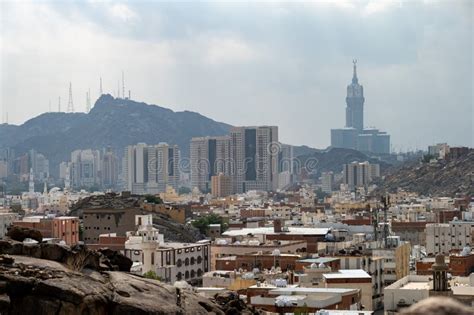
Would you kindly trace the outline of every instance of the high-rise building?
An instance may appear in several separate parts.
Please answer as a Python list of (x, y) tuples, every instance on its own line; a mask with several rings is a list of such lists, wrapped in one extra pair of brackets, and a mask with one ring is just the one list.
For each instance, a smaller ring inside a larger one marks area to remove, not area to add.
[(127, 146), (124, 154), (123, 171), (125, 183), (125, 189), (130, 191), (135, 194), (146, 194), (146, 184), (148, 181), (148, 171), (147, 167), (148, 163), (148, 146), (144, 143), (138, 143), (137, 145)]
[(148, 147), (148, 175), (147, 192), (153, 194), (165, 192), (167, 185), (171, 186), (176, 189), (178, 188), (179, 176), (179, 163), (180, 153), (177, 146), (170, 146), (166, 143), (160, 143), (160, 144)]
[(232, 184), (231, 177), (222, 173), (220, 173), (220, 174), (212, 176), (211, 181), (211, 193), (214, 198), (219, 198), (228, 196), (232, 194)]
[(364, 127), (363, 111), (364, 105), (365, 98), (364, 100), (363, 86), (358, 83), (356, 63), (356, 59), (353, 62), (353, 75), (351, 84), (347, 86), (346, 109), (346, 127), (351, 127), (357, 129), (360, 133)]
[(36, 180), (38, 180), (43, 181), (49, 177), (49, 161), (43, 154), (39, 153), (32, 149), (32, 150), (29, 151), (29, 162), (30, 166), (33, 170), (34, 176)]
[(176, 189), (178, 185), (180, 175), (179, 172), (179, 166), (180, 152), (177, 146), (171, 146), (166, 143), (161, 143), (157, 145), (148, 145), (144, 143), (126, 147), (123, 162), (123, 172), (125, 184), (124, 188), (135, 194), (147, 194), (145, 193), (155, 194), (166, 191), (166, 186), (169, 185)]
[(100, 153), (101, 152), (97, 150), (88, 149), (84, 150), (76, 150), (71, 153), (70, 176), (72, 187), (77, 189), (80, 188), (84, 188), (99, 187), (100, 185), (101, 164)]
[(108, 147), (103, 155), (102, 160), (102, 171), (101, 175), (102, 183), (103, 187), (109, 188), (113, 188), (117, 185), (118, 179), (118, 170), (119, 168), (118, 163), (118, 159), (114, 152), (113, 152), (112, 148)]
[(364, 152), (370, 152), (382, 154), (386, 154), (390, 153), (390, 135), (375, 128), (364, 128), (364, 102), (365, 102), (363, 86), (359, 84), (357, 74), (356, 62), (354, 59), (352, 83), (347, 86), (346, 107), (346, 124), (345, 128), (335, 129), (331, 129), (331, 147), (354, 149)]
[(211, 177), (221, 173), (225, 175), (230, 175), (232, 168), (232, 161), (230, 158), (230, 136), (221, 136), (219, 137), (199, 137), (191, 139), (190, 148), (191, 183), (192, 187), (196, 187), (203, 192), (207, 192), (211, 190)]
[(231, 128), (230, 142), (230, 158), (234, 165), (232, 172), (234, 192), (239, 193), (245, 192), (251, 190), (261, 190), (268, 191), (278, 189), (278, 159), (281, 146), (278, 140), (278, 127), (274, 126), (259, 126), (257, 127), (235, 127)]
[(379, 164), (372, 164), (366, 161), (367, 162), (353, 162), (349, 164), (344, 164), (343, 169), (343, 183), (347, 185), (349, 189), (353, 189), (357, 187), (362, 187), (366, 186), (374, 179), (380, 176), (380, 168)]
[(326, 193), (332, 193), (332, 191), (334, 184), (334, 176), (333, 172), (329, 171), (331, 172), (322, 172), (321, 177), (322, 191)]

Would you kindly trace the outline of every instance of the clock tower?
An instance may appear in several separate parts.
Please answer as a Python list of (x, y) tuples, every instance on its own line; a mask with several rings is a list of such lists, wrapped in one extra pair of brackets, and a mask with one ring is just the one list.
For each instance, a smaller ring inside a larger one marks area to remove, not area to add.
[(353, 74), (352, 83), (347, 86), (346, 109), (346, 127), (351, 127), (356, 129), (360, 132), (364, 129), (363, 119), (363, 111), (364, 101), (363, 86), (358, 83), (357, 72), (356, 66), (357, 60), (353, 60)]

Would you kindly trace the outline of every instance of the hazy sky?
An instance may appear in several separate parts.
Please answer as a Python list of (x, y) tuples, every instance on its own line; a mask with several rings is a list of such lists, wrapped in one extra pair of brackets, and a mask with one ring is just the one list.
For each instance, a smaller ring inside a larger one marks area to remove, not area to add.
[(286, 143), (325, 147), (330, 144), (330, 128), (344, 127), (345, 94), (352, 75), (352, 58), (358, 58), (359, 82), (365, 87), (365, 126), (375, 126), (392, 134), (392, 146), (397, 150), (421, 148), (435, 142), (473, 146), (473, 72), (473, 6), (471, 1), (318, 1), (298, 3), (272, 3), (180, 2), (175, 4), (152, 1), (113, 2), (109, 1), (0, 2), (0, 58), (1, 64), (0, 99), (3, 112), (7, 108), (10, 123), (18, 124), (50, 109), (57, 110), (58, 96), (62, 98), (62, 110), (66, 108), (69, 81), (73, 86), (75, 111), (85, 111), (86, 92), (89, 87), (94, 102), (99, 92), (99, 77), (103, 78), (104, 91), (116, 94), (118, 81), (124, 69), (126, 89), (131, 89), (132, 99), (179, 110), (190, 110), (233, 125), (271, 124), (280, 126), (280, 139)]

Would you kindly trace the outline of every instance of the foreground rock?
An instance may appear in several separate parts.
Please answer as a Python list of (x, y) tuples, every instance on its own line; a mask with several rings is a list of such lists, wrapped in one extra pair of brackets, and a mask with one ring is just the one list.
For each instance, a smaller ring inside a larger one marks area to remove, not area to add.
[(39, 231), (27, 228), (15, 226), (12, 226), (9, 230), (6, 235), (12, 239), (16, 241), (23, 242), (25, 239), (29, 238), (38, 242), (42, 242), (42, 235)]
[(102, 249), (98, 251), (90, 250), (82, 245), (78, 245), (71, 247), (65, 245), (44, 243), (32, 244), (26, 244), (12, 240), (0, 240), (0, 254), (17, 255), (29, 256), (30, 257), (50, 260), (63, 263), (69, 268), (76, 271), (80, 271), (84, 268), (100, 271), (124, 271), (129, 272), (133, 262), (128, 258), (117, 252), (106, 249)]
[(217, 297), (214, 302), (187, 289), (179, 289), (155, 280), (146, 279), (123, 271), (129, 271), (132, 263), (128, 258), (117, 252), (106, 249), (98, 251), (89, 250), (82, 246), (71, 247), (54, 244), (25, 244), (11, 240), (0, 240), (0, 314), (57, 314), (61, 315), (92, 314), (100, 315), (105, 314), (253, 314), (239, 298), (238, 295), (230, 293)]
[(128, 273), (113, 271), (96, 272), (85, 268), (82, 272), (73, 271), (58, 262), (29, 257), (12, 255), (5, 260), (13, 263), (0, 264), (0, 314), (105, 314), (224, 314), (223, 310), (216, 304), (205, 298), (188, 291), (183, 290), (179, 292), (173, 287), (154, 280), (145, 279)]

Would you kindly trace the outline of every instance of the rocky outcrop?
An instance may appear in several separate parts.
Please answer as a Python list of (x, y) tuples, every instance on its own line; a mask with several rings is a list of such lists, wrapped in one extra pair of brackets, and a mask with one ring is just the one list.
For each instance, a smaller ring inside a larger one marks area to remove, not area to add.
[(0, 314), (16, 315), (23, 314), (65, 314), (69, 315), (90, 314), (98, 315), (107, 314), (253, 314), (239, 298), (237, 294), (231, 292), (219, 295), (213, 300), (201, 297), (189, 289), (177, 288), (155, 280), (148, 279), (122, 271), (130, 270), (131, 262), (127, 257), (108, 249), (97, 251), (88, 250), (82, 246), (70, 247), (53, 244), (25, 244), (10, 240), (0, 240)]
[(127, 273), (112, 271), (97, 272), (86, 268), (81, 272), (70, 270), (60, 263), (36, 258), (21, 256), (12, 256), (6, 258), (14, 261), (7, 263), (0, 258), (0, 314), (65, 314), (69, 315), (84, 314), (224, 314), (223, 310), (218, 305), (207, 299), (185, 290), (180, 290), (155, 280), (146, 279)]
[(375, 193), (393, 192), (400, 188), (406, 191), (415, 192), (425, 196), (429, 195), (434, 196), (453, 196), (457, 193), (469, 195), (474, 195), (474, 151), (455, 159), (445, 160), (440, 160), (433, 163), (428, 162), (408, 163), (397, 168), (389, 169), (386, 175)]
[(132, 264), (131, 260), (117, 252), (108, 249), (104, 249), (97, 251), (90, 250), (82, 245), (78, 245), (71, 247), (65, 245), (44, 243), (34, 244), (26, 244), (10, 240), (0, 240), (0, 254), (17, 255), (29, 256), (34, 258), (45, 259), (62, 263), (72, 270), (79, 271), (86, 268), (98, 271), (104, 271), (108, 270), (117, 271), (130, 271)]
[(16, 241), (22, 242), (26, 239), (29, 238), (34, 240), (38, 242), (41, 242), (43, 237), (42, 236), (41, 232), (38, 231), (33, 229), (15, 226), (12, 226), (9, 230), (6, 235), (12, 239)]

